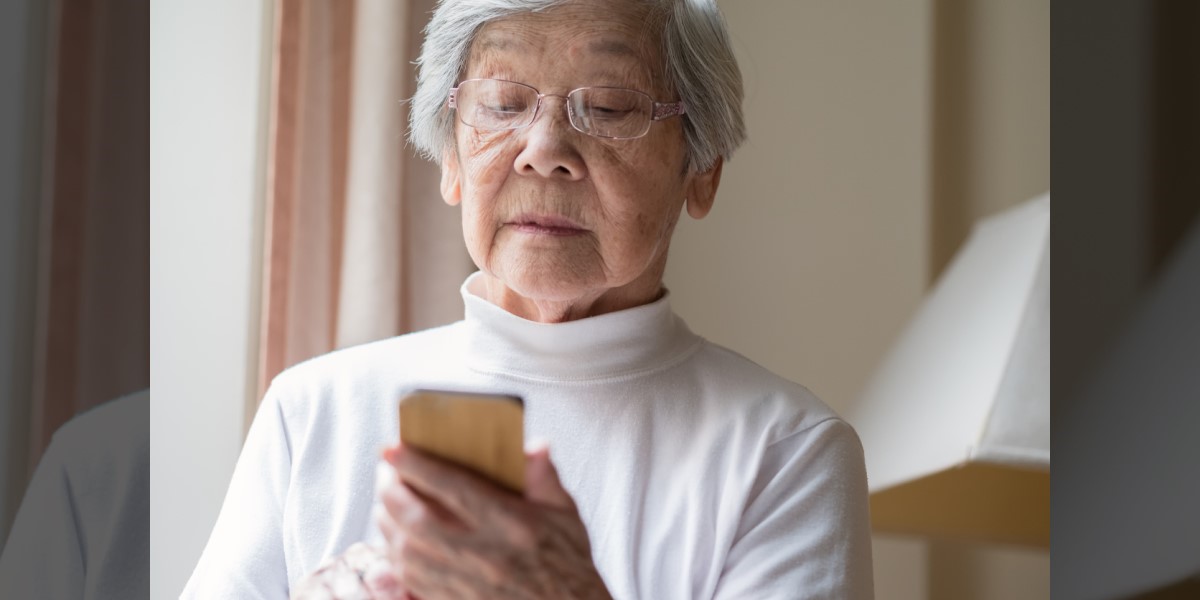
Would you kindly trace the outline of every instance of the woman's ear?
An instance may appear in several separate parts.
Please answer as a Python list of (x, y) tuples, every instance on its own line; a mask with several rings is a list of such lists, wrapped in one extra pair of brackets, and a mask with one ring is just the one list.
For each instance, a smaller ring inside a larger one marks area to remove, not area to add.
[(723, 164), (723, 157), (718, 157), (713, 165), (706, 171), (690, 175), (691, 179), (687, 186), (686, 206), (688, 214), (695, 219), (702, 219), (709, 213), (714, 203), (721, 176)]
[(451, 206), (456, 206), (460, 204), (462, 199), (461, 192), (460, 166), (458, 162), (456, 152), (449, 148), (444, 151), (441, 168), (441, 181), (440, 188), (444, 201)]

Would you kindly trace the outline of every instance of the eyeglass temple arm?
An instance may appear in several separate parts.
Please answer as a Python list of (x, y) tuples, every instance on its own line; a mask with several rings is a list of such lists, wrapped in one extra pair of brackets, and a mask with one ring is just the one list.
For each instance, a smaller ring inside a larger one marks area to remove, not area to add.
[(458, 89), (457, 87), (450, 89), (449, 96), (447, 102), (447, 107), (457, 109), (457, 102), (456, 98)]
[(651, 119), (656, 121), (675, 116), (686, 114), (686, 103), (682, 101), (671, 103), (654, 103), (654, 107)]

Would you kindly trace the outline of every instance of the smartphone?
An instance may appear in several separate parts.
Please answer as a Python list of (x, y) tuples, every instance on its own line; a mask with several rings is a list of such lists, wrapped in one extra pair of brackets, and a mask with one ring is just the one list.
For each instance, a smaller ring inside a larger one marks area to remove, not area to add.
[(434, 390), (416, 390), (405, 395), (399, 402), (399, 425), (401, 442), (464, 467), (516, 493), (523, 493), (525, 465), (523, 426), (523, 400), (517, 396), (482, 394)]

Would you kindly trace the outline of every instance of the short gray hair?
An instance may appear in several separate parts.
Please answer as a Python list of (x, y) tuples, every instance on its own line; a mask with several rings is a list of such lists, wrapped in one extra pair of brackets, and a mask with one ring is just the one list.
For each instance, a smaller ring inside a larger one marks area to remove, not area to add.
[[(695, 171), (707, 171), (720, 156), (727, 160), (746, 137), (742, 108), (743, 90), (741, 74), (735, 59), (723, 17), (714, 0), (637, 0), (663, 17), (661, 53), (665, 61), (665, 72), (671, 88), (687, 105), (684, 127), (690, 168)], [(424, 157), (440, 163), (443, 153), (454, 144), (454, 117), (446, 106), (449, 91), (463, 75), (475, 35), (486, 22), (520, 13), (540, 11), (565, 2), (561, 0), (440, 0), (428, 25), (420, 58), (417, 89), (411, 101), (409, 140)]]

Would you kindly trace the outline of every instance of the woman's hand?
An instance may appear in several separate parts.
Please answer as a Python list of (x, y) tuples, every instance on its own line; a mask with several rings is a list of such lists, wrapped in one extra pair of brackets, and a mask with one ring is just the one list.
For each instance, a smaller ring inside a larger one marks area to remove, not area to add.
[(397, 576), (412, 595), (422, 600), (494, 598), (611, 598), (592, 562), (587, 532), (572, 499), (562, 487), (545, 448), (528, 454), (525, 497), (517, 496), (461, 468), (402, 445), (385, 450), (384, 457), (395, 467), (399, 479), (381, 493), (386, 512), (378, 517)]
[(359, 543), (348, 548), (345, 553), (328, 560), (316, 571), (305, 578), (293, 589), (290, 596), (292, 600), (405, 600), (407, 596), (388, 559), (386, 549)]

